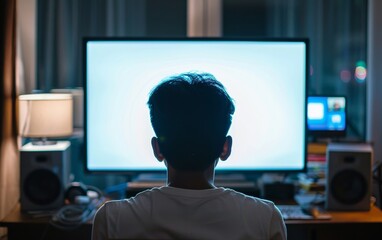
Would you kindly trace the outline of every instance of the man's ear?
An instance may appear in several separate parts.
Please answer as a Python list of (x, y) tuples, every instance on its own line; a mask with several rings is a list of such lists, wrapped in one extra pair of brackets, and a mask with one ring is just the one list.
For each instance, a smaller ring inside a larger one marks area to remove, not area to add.
[(224, 161), (227, 160), (231, 153), (232, 143), (232, 137), (227, 135), (226, 140), (223, 146), (222, 153), (220, 155), (220, 160)]
[(160, 149), (158, 141), (158, 138), (154, 137), (151, 139), (151, 143), (154, 155), (159, 162), (162, 162), (165, 158), (161, 152)]

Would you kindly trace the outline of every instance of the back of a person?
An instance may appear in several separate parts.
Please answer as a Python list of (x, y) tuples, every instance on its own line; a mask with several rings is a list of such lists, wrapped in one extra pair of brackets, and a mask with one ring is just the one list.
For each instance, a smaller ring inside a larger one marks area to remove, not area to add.
[(104, 208), (108, 215), (107, 220), (107, 238), (112, 239), (285, 239), (283, 228), (284, 226), (282, 220), (278, 218), (279, 214), (273, 203), (260, 199), (247, 196), (229, 189), (220, 188), (201, 190), (194, 190), (166, 187), (152, 189), (139, 194), (135, 197), (127, 200), (108, 202)]
[(220, 161), (226, 161), (231, 153), (233, 138), (228, 134), (235, 108), (233, 101), (223, 86), (213, 75), (206, 73), (186, 73), (171, 77), (156, 86), (150, 94), (148, 102), (151, 122), (155, 133), (151, 140), (151, 144), (154, 157), (165, 165), (167, 170), (166, 186), (145, 191), (130, 199), (110, 202), (106, 203), (100, 208), (95, 216), (92, 235), (93, 240), (104, 239), (255, 239), (286, 239), (286, 228), (280, 213), (273, 203), (255, 198), (227, 189), (219, 188), (214, 185), (215, 168)]

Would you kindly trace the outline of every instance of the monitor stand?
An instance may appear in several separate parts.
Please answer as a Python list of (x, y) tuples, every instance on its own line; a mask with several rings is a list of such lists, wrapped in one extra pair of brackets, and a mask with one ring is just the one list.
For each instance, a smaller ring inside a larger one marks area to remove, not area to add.
[(129, 182), (128, 183), (128, 188), (139, 188), (148, 189), (148, 188), (164, 186), (166, 183), (167, 178), (167, 174), (165, 173), (141, 173), (136, 177)]

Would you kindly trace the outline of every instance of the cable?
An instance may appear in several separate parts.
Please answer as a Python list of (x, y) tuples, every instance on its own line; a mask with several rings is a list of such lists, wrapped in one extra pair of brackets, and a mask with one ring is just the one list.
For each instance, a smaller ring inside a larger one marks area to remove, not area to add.
[(76, 205), (69, 205), (64, 207), (58, 211), (58, 213), (54, 215), (50, 223), (52, 225), (57, 228), (65, 230), (71, 230), (76, 228), (85, 223), (93, 217), (97, 209), (92, 207)]

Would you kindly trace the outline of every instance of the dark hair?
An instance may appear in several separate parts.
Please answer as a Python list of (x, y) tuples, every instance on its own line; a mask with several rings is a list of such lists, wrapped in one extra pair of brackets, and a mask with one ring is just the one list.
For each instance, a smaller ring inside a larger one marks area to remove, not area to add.
[(219, 156), (221, 152), (229, 129), (232, 121), (232, 116), (235, 110), (235, 107), (231, 98), (226, 91), (224, 87), (212, 74), (206, 73), (185, 73), (170, 77), (154, 88), (149, 97), (148, 104), (150, 111), (151, 123), (158, 139), (160, 149), (166, 160), (172, 167), (178, 170), (185, 170), (189, 171), (204, 170), (213, 163)]

